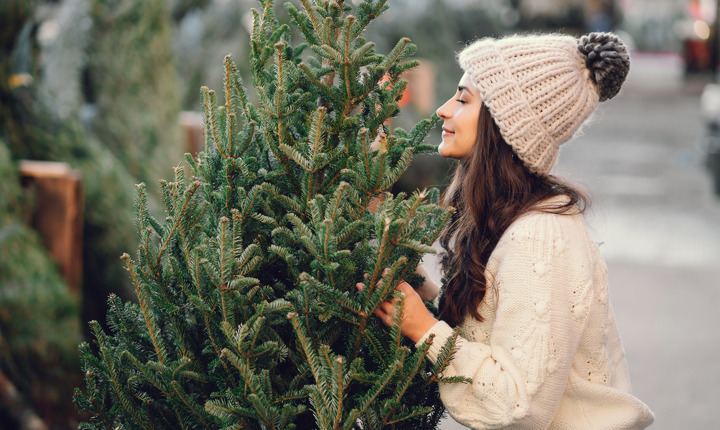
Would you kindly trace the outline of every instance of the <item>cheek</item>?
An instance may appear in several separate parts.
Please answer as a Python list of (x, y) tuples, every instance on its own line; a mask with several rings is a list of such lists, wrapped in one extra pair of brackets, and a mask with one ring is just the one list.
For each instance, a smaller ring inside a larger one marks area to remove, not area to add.
[(468, 134), (463, 136), (463, 138), (457, 142), (457, 150), (460, 156), (464, 156), (468, 154), (474, 146), (475, 142), (475, 134)]
[(470, 148), (474, 143), (476, 139), (478, 130), (478, 122), (477, 115), (468, 115), (463, 120), (462, 124), (459, 125), (456, 131), (456, 136), (458, 139), (458, 144), (466, 148)]
[(472, 110), (468, 110), (463, 112), (462, 118), (459, 120), (457, 125), (459, 129), (461, 129), (463, 136), (472, 136), (473, 140), (477, 134), (479, 113), (479, 110), (474, 109)]

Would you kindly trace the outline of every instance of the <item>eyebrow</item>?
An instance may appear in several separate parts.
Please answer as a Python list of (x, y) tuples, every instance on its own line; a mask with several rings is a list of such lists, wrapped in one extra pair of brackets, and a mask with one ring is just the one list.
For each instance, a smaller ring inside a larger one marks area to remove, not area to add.
[(467, 87), (465, 86), (460, 85), (459, 87), (458, 85), (458, 92), (460, 92), (465, 91), (471, 95), (473, 95), (472, 91)]

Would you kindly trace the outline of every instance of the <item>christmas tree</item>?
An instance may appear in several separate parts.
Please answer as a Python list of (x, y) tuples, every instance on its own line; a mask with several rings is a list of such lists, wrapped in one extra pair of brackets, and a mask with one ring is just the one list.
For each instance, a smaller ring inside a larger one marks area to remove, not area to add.
[[(114, 295), (109, 298), (108, 324), (111, 334), (91, 321), (97, 347), (80, 346), (86, 381), (85, 391), (76, 390), (75, 402), (79, 410), (92, 416), (82, 428), (175, 428), (324, 429), (435, 428), (443, 412), (435, 382), (443, 380), (441, 373), (452, 352), (454, 338), (446, 344), (435, 366), (425, 358), (429, 344), (416, 349), (400, 333), (397, 314), (394, 327), (386, 328), (373, 314), (383, 301), (393, 298), (399, 281), (421, 282), (413, 271), (452, 214), (438, 206), (437, 190), (394, 196), (386, 192), (406, 168), (414, 154), (433, 150), (421, 142), (435, 122), (435, 118), (420, 122), (410, 133), (397, 129), (385, 136), (382, 124), (399, 112), (397, 103), (406, 84), (400, 74), (417, 64), (409, 59), (415, 47), (403, 37), (386, 56), (375, 52), (374, 44), (361, 37), (366, 27), (387, 8), (386, 0), (368, 0), (355, 7), (336, 0), (302, 0), (300, 9), (289, 3), (284, 6), (305, 43), (292, 45), (293, 28), (277, 21), (271, 0), (260, 0), (261, 11), (253, 10), (250, 65), (258, 102), (251, 104), (233, 60), (225, 58), (224, 102), (210, 89), (202, 88), (205, 117), (205, 151), (175, 168), (175, 180), (160, 183), (166, 218), (159, 221), (149, 213), (145, 186), (139, 184), (136, 214), (140, 243), (135, 256), (122, 255), (137, 295), (137, 303), (124, 303)], [(364, 282), (367, 287), (358, 292), (356, 283)]]

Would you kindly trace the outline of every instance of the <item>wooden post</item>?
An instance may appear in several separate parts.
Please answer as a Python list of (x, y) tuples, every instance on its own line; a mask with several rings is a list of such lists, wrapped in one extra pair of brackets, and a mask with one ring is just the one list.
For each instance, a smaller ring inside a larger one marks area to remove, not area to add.
[(185, 151), (195, 156), (198, 153), (204, 150), (204, 141), (203, 118), (202, 113), (191, 111), (184, 111), (179, 114), (178, 121), (179, 124), (183, 129), (185, 137)]
[(19, 167), (22, 185), (29, 190), (33, 200), (32, 210), (27, 221), (40, 235), (46, 247), (59, 266), (62, 275), (73, 292), (80, 293), (82, 278), (82, 239), (84, 200), (81, 175), (65, 163), (21, 160)]

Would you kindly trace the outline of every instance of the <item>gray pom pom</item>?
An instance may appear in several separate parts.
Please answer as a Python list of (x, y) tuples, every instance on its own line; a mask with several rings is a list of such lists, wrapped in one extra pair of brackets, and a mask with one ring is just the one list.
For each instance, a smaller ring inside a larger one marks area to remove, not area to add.
[(617, 95), (629, 71), (630, 59), (626, 45), (613, 33), (599, 33), (595, 32), (581, 37), (578, 42), (578, 49), (584, 56), (592, 79), (599, 91), (601, 101), (605, 101)]

